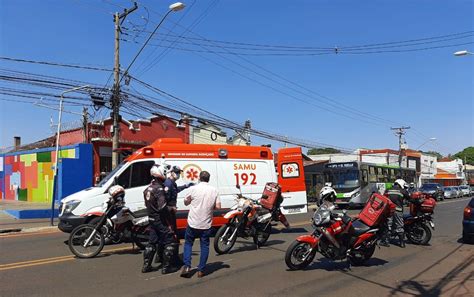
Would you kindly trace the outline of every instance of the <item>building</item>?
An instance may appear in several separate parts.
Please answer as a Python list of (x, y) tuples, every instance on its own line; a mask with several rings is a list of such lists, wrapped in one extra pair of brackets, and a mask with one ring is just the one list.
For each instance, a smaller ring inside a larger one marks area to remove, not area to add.
[(455, 186), (460, 185), (465, 183), (466, 179), (464, 172), (464, 168), (462, 160), (460, 159), (451, 160), (447, 159), (442, 159), (437, 162), (437, 171), (434, 177), (433, 182), (439, 183), (444, 186)]
[[(133, 151), (137, 149), (150, 144), (158, 138), (177, 138), (182, 139), (184, 143), (189, 143), (190, 134), (188, 122), (181, 124), (164, 116), (155, 116), (147, 119), (130, 121), (121, 118), (120, 125), (120, 131), (119, 148), (123, 153), (120, 157), (120, 161), (126, 157), (128, 151)], [(63, 146), (73, 145), (79, 143), (91, 143), (93, 146), (93, 161), (94, 165), (93, 175), (95, 184), (112, 169), (112, 119), (109, 118), (102, 121), (90, 123), (84, 128), (79, 128), (61, 132), (60, 139), (60, 145)]]
[(197, 127), (192, 127), (191, 131), (190, 143), (197, 144), (227, 144), (227, 137), (226, 133), (216, 126), (206, 123), (201, 123), (201, 125)]
[(466, 180), (468, 184), (474, 186), (474, 167), (473, 165), (465, 164), (465, 169), (464, 169), (466, 177)]

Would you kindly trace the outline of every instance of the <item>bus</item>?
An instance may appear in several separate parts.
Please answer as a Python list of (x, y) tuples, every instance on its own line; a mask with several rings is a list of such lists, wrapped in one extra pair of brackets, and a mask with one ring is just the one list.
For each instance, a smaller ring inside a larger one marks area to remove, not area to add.
[(340, 205), (355, 206), (359, 206), (364, 205), (367, 200), (373, 192), (378, 192), (382, 194), (393, 186), (393, 182), (399, 177), (410, 183), (415, 183), (416, 179), (416, 169), (402, 168), (396, 166), (380, 164), (375, 164), (363, 162), (344, 162), (342, 163), (327, 163), (323, 172), (325, 182), (332, 182), (332, 187), (336, 190), (337, 194), (336, 204)]

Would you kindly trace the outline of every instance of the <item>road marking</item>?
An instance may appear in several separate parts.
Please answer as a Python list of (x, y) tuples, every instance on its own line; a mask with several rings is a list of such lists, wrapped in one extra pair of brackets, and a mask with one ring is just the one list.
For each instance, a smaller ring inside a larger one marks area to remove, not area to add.
[[(0, 271), (8, 270), (27, 267), (49, 264), (67, 261), (74, 260), (76, 259), (76, 257), (72, 255), (67, 255), (69, 256), (64, 256), (48, 258), (39, 259), (13, 263), (3, 264), (0, 265)], [(117, 252), (120, 251), (131, 250), (131, 248), (129, 247), (124, 247), (120, 248), (110, 249), (102, 251), (104, 254)]]

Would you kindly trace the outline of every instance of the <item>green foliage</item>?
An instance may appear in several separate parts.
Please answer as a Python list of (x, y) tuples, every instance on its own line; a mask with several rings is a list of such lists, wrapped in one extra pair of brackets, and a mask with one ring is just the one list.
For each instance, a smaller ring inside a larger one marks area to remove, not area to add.
[(463, 160), (466, 164), (473, 165), (474, 165), (474, 147), (471, 146), (464, 149), (464, 150), (453, 155), (454, 158), (458, 158)]
[(328, 147), (329, 148), (313, 148), (308, 150), (307, 155), (315, 155), (328, 154), (341, 153), (341, 151), (337, 149)]

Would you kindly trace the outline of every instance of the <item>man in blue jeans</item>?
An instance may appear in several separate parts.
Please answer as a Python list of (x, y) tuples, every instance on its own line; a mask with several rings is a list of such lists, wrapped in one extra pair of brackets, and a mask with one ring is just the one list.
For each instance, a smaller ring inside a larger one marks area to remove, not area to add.
[(204, 276), (204, 271), (207, 261), (209, 253), (209, 239), (211, 231), (213, 213), (213, 209), (221, 209), (221, 203), (219, 198), (217, 189), (209, 184), (210, 174), (206, 171), (202, 171), (199, 176), (199, 183), (195, 186), (191, 187), (184, 201), (185, 206), (191, 205), (190, 206), (187, 222), (188, 225), (185, 234), (184, 256), (183, 254), (184, 265), (181, 276), (187, 278), (191, 277), (191, 260), (192, 248), (195, 238), (200, 238), (200, 248), (201, 250), (200, 259), (197, 276), (200, 278)]

